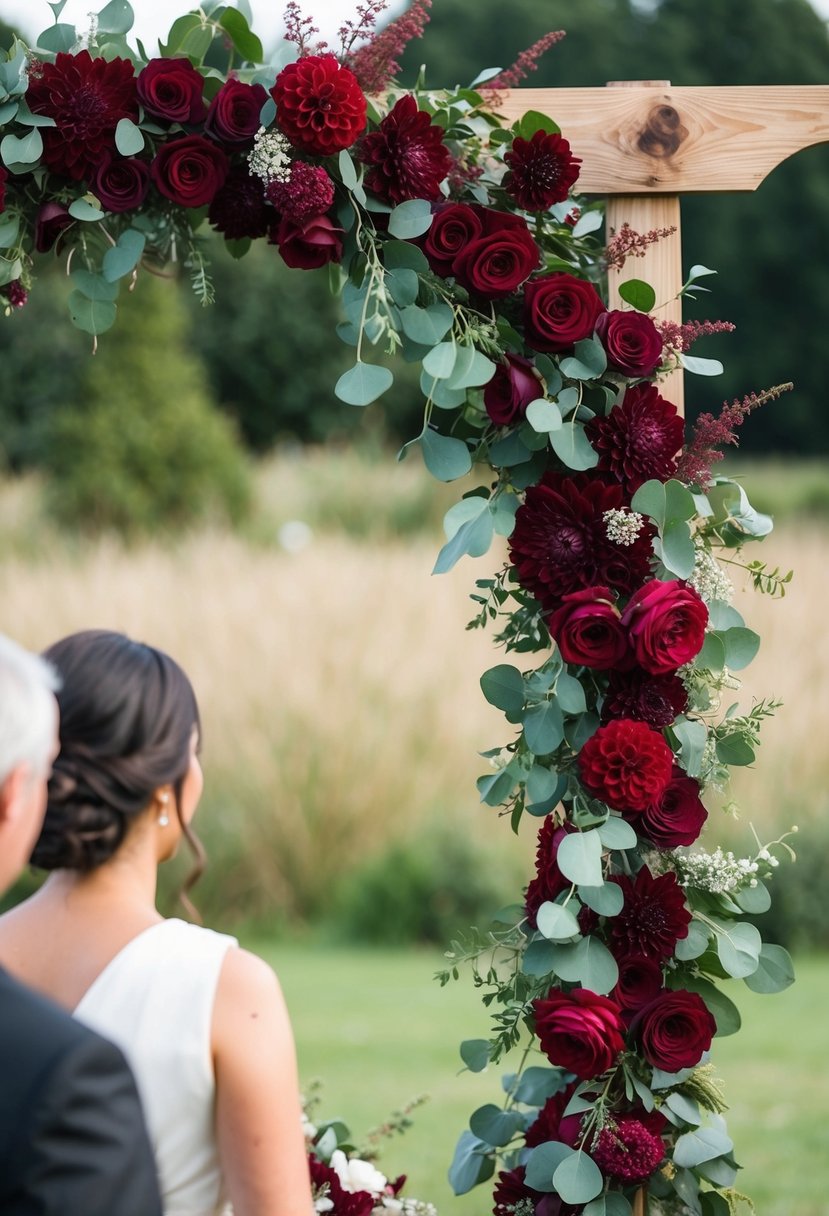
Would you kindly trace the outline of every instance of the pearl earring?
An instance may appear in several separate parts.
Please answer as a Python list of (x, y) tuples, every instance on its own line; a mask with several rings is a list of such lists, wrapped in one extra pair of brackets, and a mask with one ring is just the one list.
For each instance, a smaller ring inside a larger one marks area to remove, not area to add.
[(158, 822), (159, 826), (164, 827), (168, 826), (169, 822), (169, 818), (166, 809), (166, 805), (169, 799), (169, 795), (165, 792), (160, 798), (164, 808), (158, 818)]

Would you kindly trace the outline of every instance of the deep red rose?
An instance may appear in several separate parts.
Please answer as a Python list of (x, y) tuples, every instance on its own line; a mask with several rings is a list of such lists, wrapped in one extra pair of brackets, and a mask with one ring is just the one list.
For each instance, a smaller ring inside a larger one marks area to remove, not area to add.
[(146, 198), (150, 185), (150, 170), (146, 162), (134, 158), (114, 157), (105, 160), (101, 165), (94, 180), (93, 189), (103, 208), (109, 212), (118, 213), (138, 209)]
[(569, 142), (559, 134), (549, 134), (539, 129), (529, 141), (516, 137), (503, 159), (509, 168), (502, 183), (506, 191), (523, 210), (531, 212), (546, 211), (556, 203), (566, 199), (570, 189), (578, 177), (581, 160), (571, 154)]
[(601, 726), (584, 745), (578, 756), (579, 773), (582, 783), (591, 794), (607, 803), (611, 808), (622, 811), (642, 811), (662, 796), (671, 778), (673, 754), (661, 734), (643, 723), (619, 718)]
[(205, 122), (205, 131), (221, 141), (238, 147), (251, 144), (260, 126), (260, 114), (269, 95), (263, 85), (244, 83), (231, 77), (222, 86), (211, 102)]
[(149, 61), (136, 80), (138, 96), (146, 112), (153, 117), (190, 126), (204, 122), (208, 111), (203, 99), (204, 79), (188, 58), (157, 58)]
[(40, 128), (43, 144), (43, 163), (54, 173), (77, 180), (93, 178), (105, 154), (115, 152), (115, 129), (122, 118), (138, 121), (138, 108), (133, 64), (127, 59), (92, 57), (86, 49), (74, 54), (58, 52), (54, 64), (36, 61), (31, 68), (26, 100), (32, 112), (53, 118), (57, 126)]
[(464, 203), (449, 204), (437, 207), (430, 227), (423, 242), (423, 248), (432, 270), (443, 278), (452, 275), (452, 265), (456, 256), (470, 243), (482, 235), (484, 228), (481, 209)]
[(225, 152), (212, 141), (198, 135), (189, 135), (162, 145), (151, 165), (151, 171), (153, 182), (161, 193), (176, 204), (194, 208), (210, 204), (218, 191), (225, 184), (230, 168), (230, 162)]
[(688, 704), (688, 692), (677, 675), (654, 676), (637, 667), (629, 671), (615, 671), (610, 674), (608, 688), (602, 706), (601, 715), (603, 723), (615, 718), (629, 718), (645, 722), (654, 727), (661, 728), (672, 724), (680, 713), (685, 712)]
[(546, 612), (558, 608), (566, 594), (591, 586), (602, 585), (628, 596), (647, 576), (650, 567), (652, 529), (650, 525), (643, 527), (633, 545), (622, 549), (608, 539), (604, 516), (605, 511), (621, 508), (624, 501), (621, 486), (606, 484), (602, 478), (580, 476), (568, 477), (548, 472), (539, 484), (528, 488), (524, 502), (517, 512), (515, 527), (510, 539), (510, 554), (519, 583), (536, 596)]
[(528, 1148), (550, 1141), (556, 1141), (567, 1144), (572, 1147), (577, 1147), (580, 1137), (582, 1114), (564, 1116), (564, 1112), (572, 1097), (577, 1083), (571, 1083), (558, 1093), (547, 1099), (533, 1122), (528, 1128), (525, 1134), (525, 1143)]
[(507, 354), (497, 365), (495, 374), (484, 389), (484, 404), (491, 421), (498, 426), (513, 426), (525, 417), (527, 406), (543, 393), (540, 379), (530, 361), (518, 355)]
[(343, 246), (341, 236), (343, 230), (336, 228), (327, 214), (310, 218), (300, 226), (285, 218), (281, 220), (272, 238), (286, 264), (291, 268), (313, 269), (341, 259)]
[(615, 1003), (586, 989), (576, 988), (567, 993), (552, 989), (546, 998), (533, 1000), (535, 1028), (542, 1049), (553, 1064), (563, 1067), (582, 1079), (589, 1079), (604, 1073), (613, 1063), (624, 1046), (622, 1035), (623, 1025), (619, 1008)]
[(537, 351), (562, 353), (572, 351), (575, 342), (592, 336), (598, 320), (605, 310), (605, 306), (593, 285), (564, 272), (556, 272), (538, 277), (524, 287), (524, 322), (527, 342)]
[(8, 177), (8, 172), (6, 168), (0, 165), (0, 215), (5, 211), (6, 193), (6, 184)]
[(716, 1023), (699, 994), (684, 990), (664, 992), (641, 1011), (634, 1024), (633, 1029), (644, 1057), (652, 1066), (672, 1074), (697, 1065), (704, 1054), (710, 1048), (712, 1039), (716, 1032)]
[(609, 368), (631, 378), (637, 379), (650, 376), (661, 362), (663, 343), (662, 338), (651, 318), (645, 314), (631, 310), (611, 310), (603, 314), (597, 321), (596, 331), (603, 344), (607, 355)]
[(633, 954), (618, 958), (619, 978), (611, 996), (626, 1014), (637, 1011), (653, 1001), (663, 989), (663, 976), (661, 963), (657, 959), (641, 954)]
[(493, 230), (466, 245), (453, 261), (452, 270), (458, 283), (470, 292), (487, 300), (499, 299), (509, 295), (519, 287), (540, 264), (539, 248), (524, 221), (520, 227), (512, 225)]
[[(525, 1166), (521, 1165), (509, 1171), (499, 1171), (493, 1193), (493, 1216), (511, 1216), (517, 1205), (529, 1203), (533, 1205), (534, 1216), (576, 1216), (581, 1209), (565, 1203), (558, 1195), (551, 1192), (539, 1192), (527, 1186), (525, 1179)], [(338, 1211), (334, 1216), (340, 1216)]]
[(343, 1187), (335, 1170), (311, 1153), (308, 1156), (309, 1170), (312, 1186), (315, 1192), (320, 1191), (323, 1186), (327, 1186), (326, 1196), (333, 1202), (333, 1216), (370, 1216), (375, 1203), (375, 1198), (370, 1192), (364, 1191), (349, 1192)]
[(443, 142), (444, 132), (442, 127), (433, 122), (430, 114), (419, 109), (415, 97), (408, 94), (399, 100), (379, 124), (378, 130), (365, 136), (360, 143), (359, 155), (368, 167), (365, 179), (365, 188), (384, 201), (395, 204), (414, 199), (438, 200), (441, 196), (440, 185), (451, 169), (453, 159)]
[(272, 180), (266, 187), (267, 198), (280, 213), (298, 225), (329, 210), (334, 202), (334, 184), (323, 166), (314, 166), (302, 161), (295, 161), (292, 165), (288, 181)]
[(228, 240), (249, 238), (254, 239), (265, 236), (275, 219), (274, 211), (266, 202), (262, 180), (250, 173), (244, 164), (232, 167), (224, 184), (217, 192), (210, 205), (208, 219), (212, 226)]
[(615, 1124), (602, 1129), (592, 1148), (592, 1155), (602, 1171), (607, 1177), (618, 1180), (626, 1184), (637, 1184), (645, 1182), (658, 1168), (665, 1154), (662, 1140), (637, 1119), (621, 1118)]
[(75, 221), (69, 214), (67, 207), (56, 202), (49, 202), (41, 205), (37, 215), (35, 226), (35, 248), (37, 252), (43, 253), (51, 250), (64, 230), (72, 225)]
[(624, 896), (624, 907), (612, 921), (611, 938), (614, 953), (621, 957), (638, 954), (658, 960), (667, 959), (673, 954), (677, 941), (686, 938), (692, 917), (686, 905), (684, 893), (673, 872), (654, 877), (647, 866), (642, 866), (634, 879), (624, 876), (616, 876), (611, 880), (618, 884)]
[(599, 468), (609, 470), (624, 486), (631, 496), (645, 481), (652, 479), (667, 481), (677, 469), (676, 457), (684, 442), (684, 425), (675, 405), (663, 398), (653, 384), (640, 384), (628, 388), (621, 403), (613, 407), (608, 415), (598, 415), (588, 422), (586, 429), (588, 439), (599, 454)]
[(678, 581), (664, 581), (653, 579), (634, 592), (622, 615), (622, 624), (626, 628), (636, 660), (644, 670), (655, 675), (671, 674), (695, 657), (703, 646), (708, 618), (708, 608), (695, 590)]
[(694, 843), (700, 835), (708, 814), (701, 800), (699, 783), (675, 764), (671, 781), (660, 801), (647, 808), (638, 820), (639, 830), (658, 848), (669, 849), (688, 846)]
[(366, 125), (366, 99), (353, 73), (339, 64), (333, 54), (307, 55), (286, 66), (279, 74), (270, 92), (277, 106), (278, 125), (294, 147), (313, 154), (328, 156), (351, 146)]
[(562, 604), (548, 619), (548, 627), (564, 661), (576, 665), (605, 670), (625, 664), (628, 657), (627, 636), (621, 624), (621, 617), (609, 587), (597, 586), (572, 593), (564, 597)]

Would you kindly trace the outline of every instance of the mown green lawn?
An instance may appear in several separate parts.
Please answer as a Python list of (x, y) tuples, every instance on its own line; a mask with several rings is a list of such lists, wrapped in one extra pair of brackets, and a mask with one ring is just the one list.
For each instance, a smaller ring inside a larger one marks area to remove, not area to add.
[[(443, 1216), (482, 1216), (490, 1210), (490, 1193), (485, 1188), (456, 1200), (445, 1180), (455, 1141), (475, 1106), (500, 1099), (499, 1073), (459, 1074), (459, 1040), (488, 1034), (486, 1014), (468, 978), (442, 990), (430, 977), (442, 962), (439, 952), (382, 952), (254, 942), (248, 943), (276, 966), (292, 1012), (303, 1080), (324, 1080), (324, 1114), (343, 1116), (358, 1137), (414, 1096), (427, 1093), (431, 1100), (415, 1113), (415, 1126), (402, 1138), (390, 1143), (380, 1162), (387, 1174), (409, 1173), (408, 1193), (435, 1202)], [(731, 1103), (729, 1126), (743, 1170), (738, 1185), (755, 1199), (759, 1216), (829, 1216), (829, 1101), (825, 1074), (829, 1047), (829, 958), (799, 959), (797, 984), (782, 995), (758, 997), (736, 983), (731, 994), (743, 1011), (744, 1027), (736, 1036), (715, 1042), (714, 1059)]]

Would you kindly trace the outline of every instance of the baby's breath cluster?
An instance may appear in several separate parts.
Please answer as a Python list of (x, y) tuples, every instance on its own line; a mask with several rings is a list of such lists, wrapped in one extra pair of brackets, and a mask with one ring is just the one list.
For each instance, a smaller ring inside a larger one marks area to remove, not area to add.
[(699, 547), (696, 552), (694, 569), (688, 580), (689, 585), (695, 589), (702, 599), (709, 603), (716, 601), (727, 603), (731, 602), (734, 590), (733, 585), (709, 549), (705, 547)]
[(632, 546), (636, 541), (641, 531), (645, 518), (638, 512), (626, 509), (609, 509), (604, 512), (602, 516), (607, 536), (610, 541), (624, 547)]
[(677, 852), (673, 854), (674, 865), (683, 885), (714, 894), (727, 894), (747, 886), (752, 887), (757, 886), (758, 861), (748, 858), (736, 858), (732, 851), (725, 852), (719, 845), (713, 853), (700, 851), (684, 856)]
[(262, 180), (266, 185), (274, 181), (288, 182), (291, 174), (290, 142), (281, 132), (260, 127), (254, 138), (254, 146), (248, 156), (248, 165), (251, 173)]

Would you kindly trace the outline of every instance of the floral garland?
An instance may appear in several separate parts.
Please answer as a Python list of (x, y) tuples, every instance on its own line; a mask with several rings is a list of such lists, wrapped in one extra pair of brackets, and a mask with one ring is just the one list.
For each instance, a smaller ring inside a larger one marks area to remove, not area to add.
[[(289, 3), (287, 40), (267, 65), (245, 8), (212, 2), (176, 20), (157, 59), (125, 40), (133, 18), (127, 0), (107, 4), (84, 40), (59, 19), (64, 0), (56, 0), (55, 19), (32, 51), (18, 42), (0, 65), (0, 288), (10, 310), (25, 303), (35, 255), (54, 249), (67, 260), (73, 323), (95, 336), (114, 323), (119, 285), (146, 268), (182, 261), (203, 300), (212, 296), (199, 227), (206, 219), (236, 257), (266, 237), (289, 267), (328, 269), (347, 316), (337, 332), (356, 354), (334, 391), (347, 404), (365, 406), (393, 386), (392, 370), (365, 357), (372, 346), (421, 364), (423, 429), (400, 453), (417, 446), (430, 473), (450, 482), (482, 463), (492, 475), (449, 510), (435, 572), (487, 552), (496, 534), (509, 539), (509, 561), (495, 577), (477, 581), (475, 627), (494, 622), (507, 653), (542, 656), (534, 668), (501, 663), (482, 676), (483, 695), (505, 714), (511, 734), (478, 784), (482, 801), (508, 815), (515, 830), (524, 814), (540, 819), (536, 867), (522, 903), (504, 911), (490, 931), (453, 945), (445, 981), (467, 960), (493, 1014), (493, 1037), (462, 1044), (463, 1062), (476, 1071), (523, 1045), (522, 1065), (504, 1081), (505, 1102), (480, 1107), (460, 1141), (450, 1176), (459, 1193), (497, 1174), (496, 1216), (628, 1216), (646, 1191), (652, 1212), (721, 1216), (737, 1204), (735, 1159), (707, 1058), (713, 1038), (739, 1029), (738, 1009), (714, 982), (732, 976), (759, 992), (779, 991), (793, 980), (790, 958), (744, 918), (769, 907), (768, 878), (777, 859), (766, 846), (751, 860), (689, 850), (709, 815), (702, 794), (725, 786), (730, 767), (751, 764), (771, 701), (722, 709), (760, 642), (732, 605), (724, 564), (745, 569), (759, 590), (782, 595), (788, 576), (740, 556), (744, 544), (768, 535), (772, 521), (752, 508), (741, 486), (710, 471), (748, 412), (787, 386), (726, 405), (719, 417), (704, 415), (687, 443), (678, 410), (660, 391), (660, 377), (676, 366), (711, 375), (720, 365), (687, 354), (697, 336), (730, 328), (724, 322), (656, 323), (654, 290), (634, 277), (619, 288), (627, 309), (608, 309), (599, 290), (607, 265), (619, 267), (663, 234), (622, 230), (600, 246), (601, 208), (571, 199), (580, 164), (553, 121), (532, 111), (509, 129), (497, 117), (498, 95), (558, 33), (527, 52), (514, 70), (446, 94), (394, 85), (395, 56), (426, 19), (426, 0), (378, 34), (370, 32), (383, 0), (366, 3), (342, 29), (340, 54), (309, 45), (314, 27)], [(695, 266), (682, 292), (690, 295), (707, 269)]]

